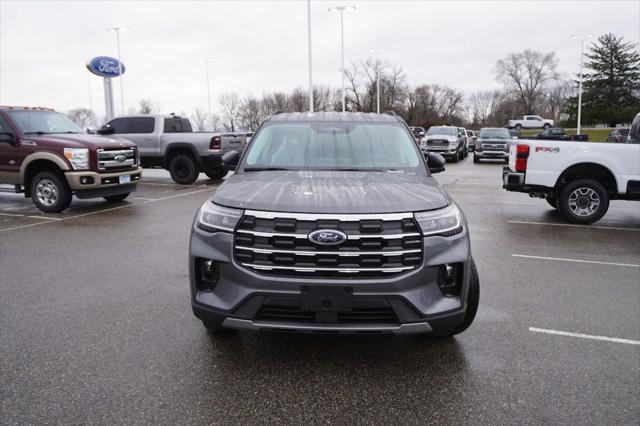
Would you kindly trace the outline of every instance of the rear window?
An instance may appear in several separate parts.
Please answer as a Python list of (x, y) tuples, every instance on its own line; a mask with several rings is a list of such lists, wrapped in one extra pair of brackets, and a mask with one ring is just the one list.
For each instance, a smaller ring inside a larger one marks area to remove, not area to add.
[(138, 117), (130, 119), (130, 125), (129, 129), (127, 133), (131, 133), (146, 134), (154, 132), (154, 127), (155, 121), (153, 117)]
[(293, 170), (329, 170), (400, 171), (426, 174), (423, 161), (413, 139), (403, 126), (398, 124), (326, 122), (322, 123), (276, 123), (266, 125), (253, 139), (243, 163), (244, 170), (270, 168)]
[(192, 133), (192, 128), (189, 119), (175, 118), (166, 118), (164, 122), (164, 133)]

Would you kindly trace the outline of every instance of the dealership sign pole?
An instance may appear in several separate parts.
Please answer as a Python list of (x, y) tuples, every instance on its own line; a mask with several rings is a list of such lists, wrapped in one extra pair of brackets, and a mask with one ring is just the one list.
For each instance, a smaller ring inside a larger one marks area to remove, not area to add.
[(113, 90), (112, 85), (112, 78), (120, 76), (125, 73), (125, 66), (121, 62), (114, 58), (103, 56), (92, 58), (86, 65), (87, 69), (92, 73), (103, 78), (105, 103), (105, 113), (107, 121), (111, 120), (114, 116)]

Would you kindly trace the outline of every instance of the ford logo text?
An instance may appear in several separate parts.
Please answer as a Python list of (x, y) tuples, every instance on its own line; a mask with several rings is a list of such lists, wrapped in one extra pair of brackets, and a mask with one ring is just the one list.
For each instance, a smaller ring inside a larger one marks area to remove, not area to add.
[(337, 245), (343, 243), (347, 238), (346, 234), (342, 232), (335, 230), (317, 230), (312, 232), (308, 235), (308, 239), (312, 242), (319, 245)]
[[(103, 56), (92, 58), (86, 66), (89, 71), (97, 75), (105, 78), (109, 78), (118, 77), (120, 74), (119, 63), (117, 59), (109, 57)], [(122, 70), (122, 74), (124, 74), (125, 70), (124, 64), (121, 64)]]

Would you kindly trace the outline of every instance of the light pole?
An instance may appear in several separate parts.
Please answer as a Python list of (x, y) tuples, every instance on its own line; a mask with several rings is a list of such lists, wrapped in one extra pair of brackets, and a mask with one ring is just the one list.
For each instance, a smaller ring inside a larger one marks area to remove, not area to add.
[(199, 61), (197, 62), (203, 63), (205, 64), (206, 72), (207, 89), (208, 109), (208, 120), (212, 119), (211, 118), (211, 104), (210, 89), (209, 68), (209, 63), (213, 62), (213, 58), (202, 58), (197, 60)]
[(346, 112), (346, 103), (345, 80), (344, 55), (344, 21), (343, 17), (344, 15), (344, 11), (351, 11), (357, 8), (354, 6), (339, 6), (327, 9), (331, 12), (340, 12), (340, 22), (341, 44), (341, 65), (340, 72), (341, 70), (342, 98), (342, 112)]
[(112, 27), (105, 29), (108, 31), (113, 31), (116, 33), (117, 49), (117, 55), (119, 71), (120, 94), (121, 106), (121, 114), (124, 115), (125, 113), (124, 106), (123, 77), (121, 56), (120, 41), (120, 31), (124, 32), (129, 31), (128, 27), (121, 26), (119, 27)]
[(307, 13), (308, 35), (308, 54), (309, 76), (309, 110), (312, 114), (314, 110), (313, 90), (312, 71), (312, 52), (311, 29), (311, 4), (310, 0), (307, 0)]
[(570, 36), (574, 39), (580, 40), (581, 44), (581, 57), (580, 64), (579, 81), (578, 102), (577, 123), (577, 127), (576, 134), (580, 134), (581, 130), (581, 103), (582, 95), (583, 73), (584, 47), (584, 43), (586, 39), (595, 37), (593, 34), (587, 34), (586, 36), (574, 35)]
[(382, 48), (383, 49), (370, 49), (370, 53), (376, 53), (377, 55), (376, 70), (376, 77), (377, 81), (376, 82), (377, 104), (377, 113), (380, 114), (380, 60), (380, 56), (381, 54), (386, 52), (386, 49)]

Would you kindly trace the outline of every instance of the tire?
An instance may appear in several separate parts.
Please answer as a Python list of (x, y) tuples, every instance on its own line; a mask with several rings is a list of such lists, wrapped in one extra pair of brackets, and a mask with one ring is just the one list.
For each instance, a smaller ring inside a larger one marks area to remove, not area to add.
[(72, 193), (67, 183), (61, 173), (54, 171), (43, 171), (36, 174), (32, 180), (30, 186), (32, 199), (37, 208), (44, 212), (59, 212), (67, 208), (71, 204)]
[(543, 127), (546, 131), (547, 129), (551, 128), (551, 125), (549, 123), (545, 123)]
[(509, 158), (505, 158), (507, 159), (504, 159), (505, 164), (507, 164), (508, 166), (509, 162)]
[(478, 157), (474, 155), (473, 158), (473, 160), (474, 164), (478, 164), (480, 161), (479, 157)]
[(466, 146), (463, 152), (463, 158), (467, 158), (469, 154), (469, 150)]
[(454, 163), (457, 163), (459, 160), (459, 154), (457, 153), (452, 157), (451, 161)]
[(471, 274), (469, 282), (469, 291), (467, 299), (467, 305), (463, 321), (454, 328), (453, 331), (447, 334), (441, 334), (440, 337), (449, 337), (463, 332), (472, 324), (476, 316), (479, 304), (479, 277), (475, 263), (472, 257), (471, 261), (470, 270)]
[(205, 171), (206, 176), (213, 180), (217, 180), (221, 179), (225, 176), (227, 175), (228, 171), (227, 169), (221, 168), (220, 169), (216, 169)]
[(549, 205), (555, 209), (559, 208), (558, 207), (558, 202), (557, 198), (553, 195), (548, 195), (545, 199)]
[(169, 169), (171, 177), (176, 183), (186, 185), (193, 183), (198, 179), (199, 171), (196, 162), (190, 155), (182, 154), (177, 154), (169, 161)]
[(521, 124), (516, 124), (514, 128), (515, 130), (520, 131), (522, 128)]
[(458, 158), (459, 160), (463, 160), (465, 158), (465, 154), (464, 150), (460, 150), (458, 154)]
[(123, 193), (125, 194), (121, 194), (109, 196), (102, 197), (108, 202), (116, 202), (121, 201), (127, 198), (130, 194), (131, 193)]
[(609, 206), (609, 195), (606, 189), (598, 180), (588, 179), (577, 179), (567, 184), (562, 190), (558, 199), (558, 209), (568, 221), (579, 224), (589, 224), (597, 221), (602, 218), (607, 211)]

